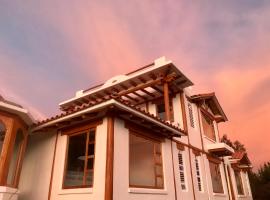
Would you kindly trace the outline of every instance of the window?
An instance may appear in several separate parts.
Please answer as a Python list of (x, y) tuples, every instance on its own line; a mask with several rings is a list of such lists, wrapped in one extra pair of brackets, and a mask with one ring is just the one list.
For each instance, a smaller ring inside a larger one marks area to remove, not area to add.
[(90, 129), (68, 136), (68, 149), (66, 161), (65, 172), (64, 177), (63, 188), (71, 188), (88, 187), (92, 187), (93, 183), (94, 164), (95, 146), (95, 129)]
[(220, 168), (219, 164), (211, 161), (209, 161), (210, 170), (212, 182), (213, 192), (216, 193), (224, 193), (223, 188), (221, 175)]
[(130, 133), (129, 142), (129, 148), (130, 146), (129, 153), (130, 156), (129, 161), (130, 166), (129, 177), (129, 183), (131, 187), (152, 188), (163, 188), (163, 170), (162, 163), (161, 144), (160, 142), (140, 136), (134, 133)]
[(183, 154), (181, 151), (179, 151), (178, 156), (179, 173), (180, 177), (180, 182), (182, 190), (187, 190), (186, 182), (185, 171), (184, 161)]
[(202, 191), (202, 180), (200, 168), (199, 157), (197, 156), (195, 156), (195, 163), (196, 175), (195, 173), (197, 182), (198, 190), (201, 191)]
[[(162, 119), (165, 120), (166, 120), (165, 107), (164, 99), (160, 99), (157, 103), (156, 106), (157, 116)], [(170, 107), (170, 118), (171, 120), (169, 121), (173, 122), (174, 120), (174, 114), (173, 109), (172, 100), (169, 101)]]
[(193, 114), (192, 104), (188, 103), (188, 109), (190, 122), (190, 126), (194, 128), (195, 127), (194, 123), (194, 119)]
[(0, 122), (0, 156), (1, 154), (1, 153), (3, 145), (6, 132), (6, 128), (5, 124), (1, 121)]
[(209, 118), (206, 114), (202, 113), (202, 124), (204, 132), (204, 136), (205, 135), (209, 138), (216, 141), (216, 139), (215, 134), (213, 121)]
[(20, 129), (18, 129), (16, 135), (15, 142), (13, 147), (13, 151), (11, 157), (11, 159), (8, 172), (7, 185), (12, 186), (14, 186), (15, 182), (16, 174), (16, 172), (18, 168), (18, 163), (22, 149), (22, 147), (24, 140), (24, 135), (22, 130)]
[(236, 182), (238, 194), (240, 195), (244, 195), (243, 185), (241, 177), (241, 175), (240, 171), (236, 170), (234, 170)]
[(246, 172), (245, 175), (247, 187), (247, 192), (250, 197), (251, 193), (251, 192), (249, 180), (248, 172)]

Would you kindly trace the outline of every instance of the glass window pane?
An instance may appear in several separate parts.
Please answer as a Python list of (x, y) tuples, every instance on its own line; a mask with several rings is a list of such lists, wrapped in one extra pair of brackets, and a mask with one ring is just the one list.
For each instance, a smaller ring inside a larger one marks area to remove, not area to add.
[(88, 147), (88, 155), (94, 155), (95, 148), (95, 144), (89, 144)]
[(64, 182), (64, 186), (67, 187), (78, 186), (82, 186), (83, 184), (84, 168), (85, 162), (86, 142), (87, 133), (83, 133), (78, 135), (72, 136), (70, 136), (69, 141), (68, 152), (66, 168), (66, 172)]
[(237, 170), (234, 171), (235, 173), (236, 182), (237, 186), (237, 190), (239, 195), (244, 195), (244, 193), (242, 181), (240, 171), (235, 171)]
[(222, 180), (221, 177), (219, 164), (211, 162), (209, 162), (211, 175), (213, 190), (214, 193), (221, 193), (225, 192), (223, 190)]
[(87, 170), (86, 179), (86, 186), (92, 186), (93, 184), (93, 170), (89, 170), (88, 172)]
[(89, 142), (94, 142), (95, 140), (95, 130), (91, 129), (93, 130), (90, 130), (89, 137)]
[(132, 134), (130, 134), (130, 185), (133, 186), (140, 186), (155, 187), (155, 173), (154, 154), (154, 143), (149, 140), (143, 139), (145, 138), (138, 137)]
[(0, 156), (1, 154), (1, 153), (3, 145), (6, 132), (6, 128), (5, 124), (0, 121)]
[(18, 166), (17, 165), (21, 149), (24, 138), (24, 137), (23, 133), (21, 129), (19, 129), (16, 134), (15, 142), (13, 148), (13, 150), (9, 167), (8, 173), (7, 184), (12, 186), (13, 185), (14, 185), (15, 174)]
[(93, 169), (94, 167), (94, 158), (89, 158), (87, 162), (87, 169)]
[(204, 132), (204, 136), (205, 135), (211, 139), (216, 140), (214, 128), (213, 122), (209, 117), (202, 113), (202, 123)]
[(162, 166), (156, 165), (156, 175), (162, 175), (163, 173), (163, 171)]
[(163, 186), (163, 178), (161, 177), (157, 177), (157, 186), (158, 188), (162, 188)]

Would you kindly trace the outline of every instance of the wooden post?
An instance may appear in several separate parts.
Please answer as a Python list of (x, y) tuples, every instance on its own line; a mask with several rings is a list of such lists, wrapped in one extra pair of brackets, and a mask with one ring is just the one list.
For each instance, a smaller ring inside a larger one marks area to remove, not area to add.
[(114, 118), (110, 113), (107, 119), (107, 144), (106, 163), (106, 169), (105, 186), (105, 200), (113, 200), (113, 169), (114, 151)]
[(169, 90), (168, 83), (169, 82), (165, 81), (163, 86), (164, 92), (164, 97), (165, 113), (165, 119), (166, 121), (170, 121), (171, 120), (170, 117), (171, 119), (170, 113), (170, 109), (169, 94)]

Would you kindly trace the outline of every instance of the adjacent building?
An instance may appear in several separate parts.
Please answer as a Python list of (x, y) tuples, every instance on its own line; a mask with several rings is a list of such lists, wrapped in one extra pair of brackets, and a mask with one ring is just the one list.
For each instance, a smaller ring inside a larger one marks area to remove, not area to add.
[(130, 200), (142, 199), (153, 200), (182, 200), (186, 199), (195, 200), (211, 199), (218, 200), (234, 200), (238, 199), (251, 200), (252, 196), (247, 171), (251, 168), (251, 164), (245, 152), (236, 152), (231, 147), (220, 141), (219, 124), (228, 120), (214, 93), (194, 94), (191, 87), (193, 83), (171, 62), (162, 57), (150, 64), (127, 74), (114, 77), (102, 84), (85, 90), (77, 91), (75, 97), (60, 103), (61, 114), (36, 123), (27, 111), (21, 106), (0, 98), (0, 200), (72, 200), (76, 199), (85, 200)]

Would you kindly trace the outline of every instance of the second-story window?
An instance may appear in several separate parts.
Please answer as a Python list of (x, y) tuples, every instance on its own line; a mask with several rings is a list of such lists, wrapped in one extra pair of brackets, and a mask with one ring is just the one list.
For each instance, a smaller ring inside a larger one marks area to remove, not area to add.
[(216, 141), (215, 132), (214, 127), (213, 120), (209, 118), (206, 114), (202, 113), (202, 123), (204, 135), (213, 140)]
[[(156, 112), (158, 117), (164, 120), (166, 120), (166, 116), (165, 107), (164, 99), (160, 99), (160, 100), (156, 102)], [(174, 114), (173, 109), (172, 100), (171, 98), (169, 102), (170, 106), (170, 121), (173, 122), (174, 120)]]

